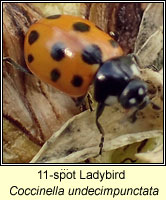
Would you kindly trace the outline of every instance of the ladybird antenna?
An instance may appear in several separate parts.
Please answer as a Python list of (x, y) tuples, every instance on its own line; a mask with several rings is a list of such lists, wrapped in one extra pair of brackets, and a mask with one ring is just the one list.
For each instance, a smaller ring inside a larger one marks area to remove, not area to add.
[(135, 63), (137, 64), (140, 69), (141, 67), (141, 63), (139, 57), (134, 53), (130, 54), (130, 56), (134, 58)]
[(104, 132), (103, 128), (98, 120), (99, 118), (102, 114), (104, 110), (105, 105), (102, 103), (98, 103), (96, 113), (96, 124), (99, 131), (101, 135), (101, 138), (99, 146), (100, 148), (99, 155), (103, 154), (102, 153), (103, 146), (104, 140)]

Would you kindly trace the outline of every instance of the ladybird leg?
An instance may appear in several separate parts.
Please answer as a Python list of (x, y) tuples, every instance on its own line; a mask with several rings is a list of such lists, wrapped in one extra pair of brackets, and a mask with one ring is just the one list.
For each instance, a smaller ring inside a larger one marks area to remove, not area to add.
[(134, 59), (134, 61), (140, 69), (141, 67), (141, 63), (139, 58), (138, 55), (134, 54), (136, 53), (133, 53), (126, 55), (129, 56)]
[(17, 69), (27, 74), (32, 74), (29, 70), (23, 67), (17, 63), (12, 59), (9, 57), (3, 57), (3, 61), (8, 63), (13, 66)]
[(82, 111), (87, 110), (87, 108), (85, 99), (87, 96), (88, 105), (91, 112), (93, 111), (92, 104), (93, 103), (92, 98), (89, 92), (88, 93), (86, 97), (86, 95), (79, 97), (76, 99), (74, 99), (76, 103), (76, 106), (79, 107), (80, 105), (81, 109), (82, 110), (84, 110)]
[(141, 65), (139, 57), (134, 53), (130, 54), (134, 59), (137, 65), (140, 67)]
[(150, 103), (149, 98), (147, 98), (147, 100), (142, 103), (142, 104), (137, 107), (137, 108), (132, 114), (129, 118), (132, 124), (133, 123), (137, 120), (137, 113), (138, 111), (143, 109), (143, 107), (144, 109), (146, 105)]
[(101, 135), (101, 140), (99, 146), (100, 148), (99, 155), (103, 154), (102, 153), (103, 146), (104, 140), (104, 131), (101, 125), (98, 120), (102, 113), (103, 113), (105, 105), (103, 103), (99, 103), (97, 107), (96, 114), (96, 124), (99, 131)]
[(137, 113), (139, 110), (138, 108), (137, 110), (133, 112), (131, 116), (129, 118), (130, 122), (133, 123), (137, 120)]
[(93, 102), (91, 94), (88, 92), (87, 97), (89, 108), (91, 112), (93, 111), (93, 107), (92, 106)]

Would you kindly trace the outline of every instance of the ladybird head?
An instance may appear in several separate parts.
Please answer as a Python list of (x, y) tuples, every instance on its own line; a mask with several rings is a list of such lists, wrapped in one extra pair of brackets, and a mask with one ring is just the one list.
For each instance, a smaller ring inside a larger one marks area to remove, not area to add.
[(134, 79), (136, 80), (131, 80), (125, 88), (119, 97), (119, 101), (121, 104), (125, 109), (129, 109), (133, 107), (139, 108), (142, 109), (149, 103), (149, 98), (147, 94), (147, 85), (142, 81), (138, 79)]

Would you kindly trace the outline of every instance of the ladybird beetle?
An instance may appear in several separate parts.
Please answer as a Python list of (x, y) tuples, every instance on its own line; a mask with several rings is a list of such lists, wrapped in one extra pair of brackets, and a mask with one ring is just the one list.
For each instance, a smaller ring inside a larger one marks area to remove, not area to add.
[(28, 31), (25, 38), (24, 49), (25, 61), (31, 72), (38, 76), (42, 80), (52, 85), (58, 89), (64, 92), (73, 97), (79, 97), (85, 95), (99, 67), (100, 63), (110, 58), (118, 57), (123, 55), (123, 52), (119, 45), (108, 35), (102, 31), (97, 28), (94, 24), (87, 20), (77, 17), (66, 15), (55, 15), (42, 19), (36, 23), (31, 26)]
[(101, 134), (100, 153), (101, 155), (104, 139), (104, 131), (98, 120), (102, 113), (105, 106), (110, 106), (117, 102), (118, 102), (126, 109), (135, 108), (134, 117), (137, 111), (145, 107), (149, 101), (147, 94), (147, 86), (139, 77), (139, 72), (136, 65), (131, 56), (124, 56), (123, 51), (116, 41), (112, 37), (101, 30), (91, 22), (83, 18), (66, 15), (54, 15), (41, 19), (30, 27), (26, 35), (24, 45), (24, 54), (26, 63), (31, 72), (37, 76), (42, 80), (50, 84), (60, 90), (73, 97), (78, 97), (85, 96), (90, 85), (94, 82), (94, 97), (98, 104), (96, 112), (96, 124)]

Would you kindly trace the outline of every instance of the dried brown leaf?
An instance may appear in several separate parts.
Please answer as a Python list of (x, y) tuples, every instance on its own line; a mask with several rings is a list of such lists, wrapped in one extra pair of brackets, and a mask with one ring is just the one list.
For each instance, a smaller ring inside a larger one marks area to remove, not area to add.
[(139, 57), (140, 63), (140, 67), (143, 68), (149, 67), (158, 71), (163, 67), (163, 4), (161, 3), (150, 3), (146, 9), (143, 16), (142, 21), (140, 25), (139, 31), (135, 45), (135, 51), (134, 49), (135, 54)]

